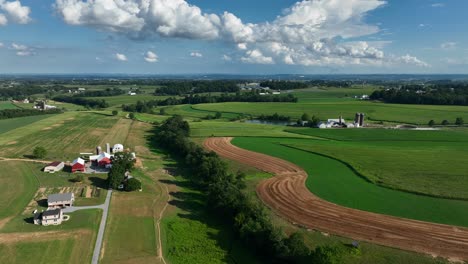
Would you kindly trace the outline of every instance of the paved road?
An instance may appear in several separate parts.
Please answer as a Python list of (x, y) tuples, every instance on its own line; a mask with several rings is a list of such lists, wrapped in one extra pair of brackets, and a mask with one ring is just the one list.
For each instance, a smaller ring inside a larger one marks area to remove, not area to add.
[(103, 214), (101, 220), (99, 229), (93, 254), (92, 260), (92, 264), (97, 264), (99, 260), (102, 245), (104, 233), (106, 225), (107, 220), (108, 212), (112, 190), (108, 190), (105, 203), (101, 205), (93, 206), (78, 206), (68, 207), (62, 211), (65, 213), (70, 213), (81, 210), (92, 209), (101, 209), (103, 210)]

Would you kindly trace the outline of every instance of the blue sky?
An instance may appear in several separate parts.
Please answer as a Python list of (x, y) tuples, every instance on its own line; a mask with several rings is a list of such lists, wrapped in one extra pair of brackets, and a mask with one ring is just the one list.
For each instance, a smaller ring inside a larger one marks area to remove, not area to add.
[(429, 0), (321, 0), (303, 1), (281, 0), (270, 1), (264, 0), (249, 1), (243, 0), (147, 0), (151, 7), (145, 6), (142, 0), (96, 0), (91, 2), (76, 0), (0, 0), (0, 73), (132, 73), (155, 74), (211, 73), (256, 74), (291, 73), (309, 74), (320, 73), (466, 73), (468, 69), (468, 15), (468, 1), (460, 0), (433, 1)]

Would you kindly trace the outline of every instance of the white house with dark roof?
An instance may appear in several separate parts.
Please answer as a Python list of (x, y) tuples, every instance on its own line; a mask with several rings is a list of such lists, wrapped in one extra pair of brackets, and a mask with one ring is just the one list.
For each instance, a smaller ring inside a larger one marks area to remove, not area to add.
[(63, 170), (65, 164), (64, 163), (64, 162), (57, 161), (49, 164), (44, 168), (44, 172), (52, 173), (57, 172)]
[(48, 207), (51, 208), (63, 207), (72, 206), (75, 199), (73, 193), (60, 193), (58, 194), (53, 194), (49, 195), (47, 200), (48, 204)]
[(37, 213), (34, 216), (34, 224), (39, 225), (47, 226), (50, 225), (59, 225), (62, 223), (63, 219), (63, 211), (59, 208), (55, 209), (49, 210), (43, 212)]

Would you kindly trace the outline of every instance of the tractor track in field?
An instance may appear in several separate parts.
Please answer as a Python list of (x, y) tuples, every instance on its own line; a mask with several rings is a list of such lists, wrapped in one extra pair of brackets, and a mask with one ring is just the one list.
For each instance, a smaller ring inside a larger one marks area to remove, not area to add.
[(0, 157), (0, 162), (3, 161), (15, 161), (28, 162), (41, 163), (48, 164), (52, 162), (52, 161), (39, 160), (29, 159), (13, 158), (8, 158)]
[(237, 161), (276, 175), (276, 176), (261, 182), (257, 187), (257, 193), (261, 200), (276, 213), (294, 224), (307, 228), (323, 231), (342, 236), (378, 244), (447, 258), (453, 261), (468, 260), (468, 228), (426, 222), (395, 217), (348, 208), (323, 200), (309, 191), (305, 185), (307, 174), (302, 168), (290, 162), (277, 158), (239, 148), (231, 144), (232, 138), (226, 137), (222, 138), (209, 138), (204, 143), (205, 148), (216, 152), (222, 157)]

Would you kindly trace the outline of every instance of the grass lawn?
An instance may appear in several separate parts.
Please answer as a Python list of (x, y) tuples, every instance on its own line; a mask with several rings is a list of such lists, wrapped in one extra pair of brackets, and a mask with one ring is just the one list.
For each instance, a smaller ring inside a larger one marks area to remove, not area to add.
[(377, 186), (362, 179), (350, 168), (340, 161), (319, 155), (310, 152), (289, 147), (280, 144), (287, 144), (296, 146), (306, 144), (308, 140), (298, 139), (234, 138), (233, 143), (240, 147), (278, 157), (294, 163), (306, 170), (309, 175), (306, 185), (313, 193), (326, 200), (348, 207), (379, 213), (414, 219), (445, 224), (464, 226), (468, 226), (468, 201), (451, 200), (418, 195)]
[(5, 218), (14, 216), (20, 212), (29, 202), (32, 198), (38, 187), (38, 181), (31, 174), (31, 167), (23, 162), (10, 162), (0, 161), (0, 200), (2, 201), (0, 204), (0, 221)]
[(457, 117), (461, 117), (468, 121), (468, 108), (461, 106), (445, 106), (388, 104), (366, 101), (351, 101), (338, 99), (326, 102), (284, 103), (229, 103), (203, 104), (191, 106), (194, 110), (215, 112), (217, 111), (235, 113), (243, 113), (248, 115), (257, 116), (263, 114), (272, 114), (276, 113), (288, 116), (295, 119), (299, 118), (303, 113), (307, 113), (311, 115), (315, 115), (322, 119), (337, 118), (341, 115), (348, 120), (354, 120), (354, 116), (356, 112), (360, 112), (365, 113), (367, 117), (373, 120), (395, 122), (422, 124), (427, 124), (431, 119), (438, 123), (445, 119), (453, 123)]
[(374, 183), (391, 188), (440, 197), (457, 198), (468, 200), (468, 174), (468, 163), (464, 162), (468, 159), (468, 129), (457, 129), (434, 131), (417, 131), (373, 129), (324, 130), (316, 129), (295, 129), (289, 131), (323, 138), (327, 138), (332, 140), (312, 141), (302, 142), (292, 146), (336, 158), (350, 165), (362, 175)]
[(5, 133), (12, 130), (29, 125), (36, 122), (53, 116), (54, 115), (40, 115), (36, 116), (30, 116), (17, 118), (7, 119), (0, 120), (0, 134)]

